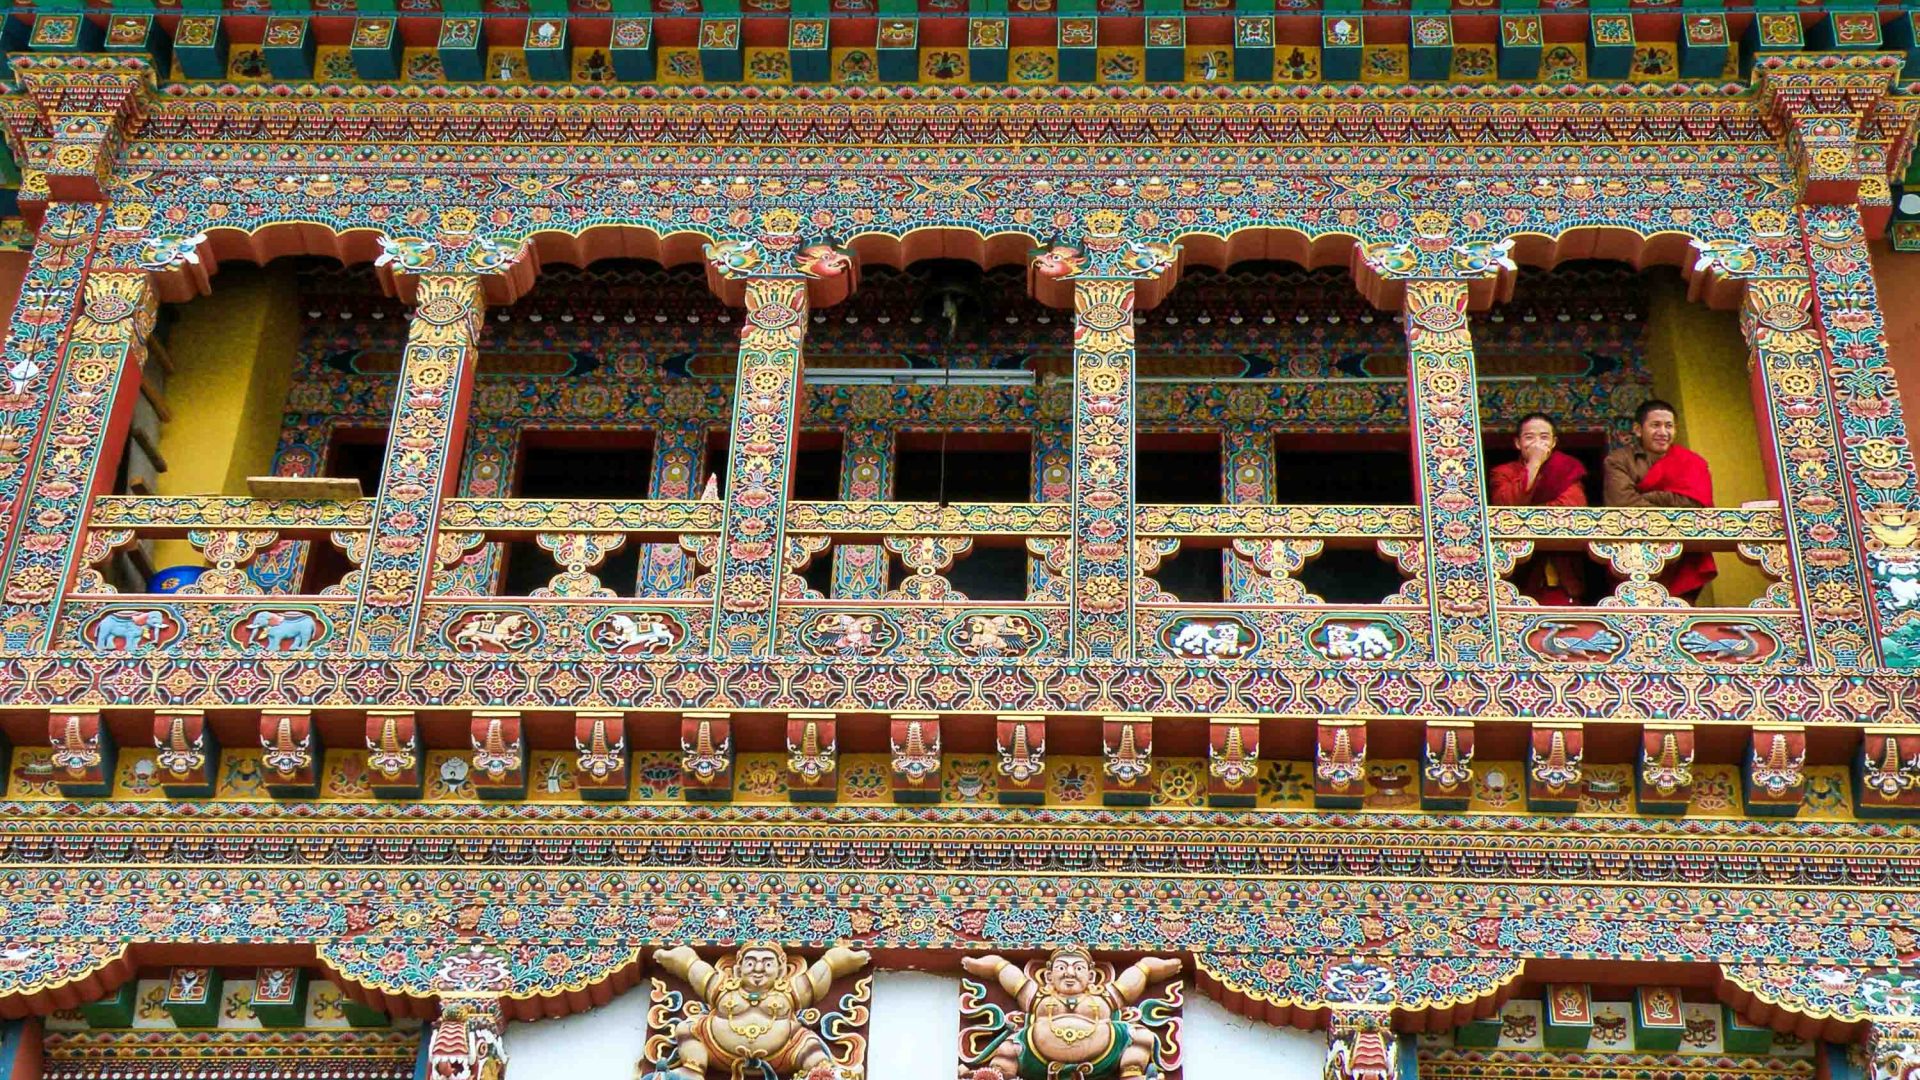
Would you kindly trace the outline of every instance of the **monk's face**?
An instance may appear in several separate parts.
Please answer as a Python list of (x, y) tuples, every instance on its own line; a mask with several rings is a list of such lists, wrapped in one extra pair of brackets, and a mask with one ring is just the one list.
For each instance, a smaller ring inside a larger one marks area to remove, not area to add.
[(1545, 458), (1553, 450), (1556, 440), (1552, 424), (1544, 419), (1532, 418), (1521, 425), (1515, 440), (1515, 446), (1524, 459)]
[(1654, 410), (1647, 415), (1645, 420), (1634, 423), (1633, 432), (1643, 448), (1654, 453), (1666, 453), (1674, 444), (1676, 433), (1676, 418), (1672, 412), (1665, 410)]

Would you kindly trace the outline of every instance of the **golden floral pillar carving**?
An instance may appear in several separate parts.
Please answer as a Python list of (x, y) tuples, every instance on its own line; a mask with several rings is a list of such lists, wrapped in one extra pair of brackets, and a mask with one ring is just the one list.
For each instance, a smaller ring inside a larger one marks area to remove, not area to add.
[(9, 649), (44, 649), (52, 646), (59, 604), (75, 572), (76, 557), (91, 500), (108, 489), (118, 463), (118, 449), (137, 391), (146, 338), (154, 323), (157, 302), (144, 270), (87, 272), (80, 307), (59, 360), (47, 424), (23, 502), (0, 593), (0, 622)]
[(1494, 574), (1488, 539), (1488, 512), (1478, 408), (1474, 347), (1467, 316), (1468, 282), (1459, 280), (1409, 281), (1404, 315), (1409, 351), (1409, 401), (1430, 584), (1428, 591), (1437, 659), (1444, 663), (1490, 663), (1499, 660), (1493, 597)]
[(442, 502), (453, 490), (464, 439), (477, 359), (477, 341), (484, 305), (479, 278), (465, 275), (423, 275), (418, 281), (415, 306), (402, 359), (382, 477), (351, 637), (355, 651), (382, 654), (411, 648), (434, 566), (435, 542)]
[(1070, 626), (1070, 654), (1077, 659), (1124, 659), (1132, 655), (1135, 554), (1133, 539), (1133, 490), (1136, 360), (1133, 319), (1136, 283), (1132, 280), (1092, 279), (1075, 281), (1074, 378), (1072, 465), (1073, 547), (1071, 561), (1072, 622)]
[(783, 551), (785, 508), (791, 485), (795, 423), (808, 305), (807, 287), (804, 279), (756, 277), (746, 281), (747, 318), (741, 335), (726, 484), (726, 510), (719, 557), (714, 652), (739, 656), (767, 656), (773, 652)]

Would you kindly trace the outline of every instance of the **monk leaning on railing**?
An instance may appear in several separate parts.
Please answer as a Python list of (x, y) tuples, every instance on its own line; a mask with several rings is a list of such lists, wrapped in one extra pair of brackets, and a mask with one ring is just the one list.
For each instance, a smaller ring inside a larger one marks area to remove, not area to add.
[[(1677, 411), (1671, 404), (1654, 398), (1638, 406), (1632, 429), (1634, 445), (1613, 451), (1605, 460), (1605, 501), (1608, 506), (1701, 508), (1714, 504), (1710, 468), (1703, 457), (1676, 443)], [(1662, 576), (1661, 582), (1671, 594), (1691, 604), (1705, 585), (1718, 573), (1714, 557), (1710, 552), (1693, 552), (1682, 555)]]
[[(1514, 442), (1520, 458), (1493, 468), (1490, 474), (1490, 502), (1497, 505), (1534, 506), (1586, 506), (1588, 501), (1582, 485), (1587, 469), (1577, 459), (1557, 450), (1557, 431), (1553, 418), (1537, 411), (1522, 418)], [(1532, 560), (1520, 585), (1523, 591), (1543, 605), (1564, 606), (1579, 604), (1585, 584), (1581, 558), (1576, 553), (1556, 553)]]

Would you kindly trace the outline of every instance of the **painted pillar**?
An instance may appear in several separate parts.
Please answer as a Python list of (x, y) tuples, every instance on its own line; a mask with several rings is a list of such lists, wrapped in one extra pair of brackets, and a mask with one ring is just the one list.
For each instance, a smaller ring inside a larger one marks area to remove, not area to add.
[(1074, 392), (1072, 432), (1072, 526), (1070, 655), (1076, 659), (1126, 659), (1132, 655), (1135, 554), (1133, 545), (1136, 363), (1133, 318), (1136, 285), (1132, 280), (1090, 279), (1074, 283)]
[(1865, 1070), (1862, 1080), (1908, 1080), (1920, 1072), (1920, 1023), (1905, 1019), (1876, 1019), (1868, 1021), (1865, 1054)]
[(773, 653), (777, 615), (778, 584), (783, 568), (785, 506), (791, 486), (797, 408), (808, 307), (806, 281), (796, 278), (753, 277), (746, 281), (746, 319), (742, 331), (733, 408), (724, 518), (717, 566), (714, 652), (718, 655), (765, 657)]
[(1861, 662), (1920, 668), (1920, 485), (1916, 484), (1914, 457), (1893, 371), (1888, 360), (1884, 318), (1871, 268), (1860, 208), (1849, 206), (1804, 206), (1801, 212), (1806, 255), (1812, 278), (1814, 315), (1824, 350), (1826, 377), (1842, 452), (1840, 464), (1853, 495), (1850, 506), (1861, 522), (1859, 535), (1872, 612), (1878, 623), (1878, 636), (1861, 655)]
[(1409, 400), (1414, 443), (1416, 486), (1421, 502), (1425, 548), (1430, 577), (1428, 598), (1433, 624), (1435, 654), (1440, 663), (1491, 663), (1499, 661), (1493, 597), (1493, 573), (1488, 536), (1488, 516), (1473, 343), (1467, 316), (1468, 282), (1458, 280), (1408, 282), (1404, 318), (1409, 350)]
[[(847, 501), (892, 501), (894, 494), (894, 468), (895, 434), (893, 427), (874, 421), (859, 421), (849, 425), (844, 434), (839, 496)], [(885, 593), (887, 586), (887, 560), (883, 546), (867, 544), (835, 546), (832, 597), (851, 599), (878, 599)]]
[[(1841, 457), (1816, 463), (1844, 475), (1843, 513), (1852, 515), (1867, 604), (1866, 641), (1858, 662), (1910, 668), (1920, 666), (1920, 492), (1895, 378), (1887, 357), (1885, 323), (1871, 269), (1863, 204), (1884, 216), (1889, 193), (1886, 178), (1893, 168), (1882, 143), (1861, 138), (1873, 125), (1900, 122), (1885, 114), (1885, 104), (1900, 75), (1901, 56), (1885, 53), (1826, 53), (1771, 56), (1756, 66), (1756, 100), (1784, 129), (1800, 197), (1796, 234), (1812, 280), (1812, 318), (1821, 342), (1826, 394), (1830, 400)], [(1802, 587), (1810, 602), (1820, 603), (1814, 589)]]
[(1391, 1025), (1391, 1011), (1386, 1009), (1337, 1009), (1330, 1015), (1327, 1028), (1328, 1046), (1323, 1074), (1324, 1080), (1414, 1080), (1418, 1068), (1405, 1068), (1413, 1040), (1403, 1042)]
[(1752, 354), (1752, 389), (1756, 415), (1767, 418), (1760, 435), (1783, 509), (1796, 586), (1812, 658), (1818, 666), (1853, 665), (1873, 655), (1850, 501), (1838, 462), (1841, 452), (1819, 336), (1812, 317), (1812, 288), (1806, 277), (1757, 279), (1748, 283), (1741, 320)]
[(442, 996), (439, 1014), (423, 1038), (423, 1054), (428, 1080), (504, 1080), (508, 1062), (504, 1040), (507, 1025), (500, 1001), (495, 995), (451, 994)]
[(43, 1022), (36, 1017), (21, 1019), (0, 1021), (0, 1080), (40, 1080), (44, 1073)]
[[(1049, 421), (1055, 414), (1042, 400), (1032, 434), (1030, 465), (1031, 500), (1037, 503), (1064, 503), (1070, 501), (1072, 468), (1070, 428)], [(1028, 596), (1034, 598), (1052, 597), (1062, 599), (1066, 597), (1067, 582), (1044, 557), (1031, 553), (1028, 562)], [(1039, 388), (1033, 392), (1040, 395), (1065, 391), (1067, 387), (1059, 387), (1057, 391)]]
[[(1238, 424), (1224, 432), (1222, 452), (1222, 485), (1226, 503), (1233, 505), (1272, 505), (1278, 497), (1273, 440), (1270, 432)], [(1222, 554), (1228, 601), (1247, 602), (1254, 600), (1257, 577), (1252, 567), (1236, 557), (1230, 545)]]
[[(465, 436), (468, 440), (458, 472), (458, 493), (463, 498), (499, 499), (511, 497), (518, 460), (519, 428), (490, 424), (469, 428)], [(468, 552), (453, 567), (438, 568), (432, 584), (432, 595), (486, 596), (494, 594), (502, 573), (507, 546), (502, 543), (485, 543)]]
[[(703, 476), (706, 448), (706, 430), (703, 425), (657, 430), (655, 437), (648, 498), (660, 500), (691, 500)], [(636, 594), (645, 597), (665, 597), (677, 595), (692, 583), (694, 570), (689, 555), (677, 544), (662, 543), (645, 545), (642, 550)]]
[[(83, 280), (105, 217), (105, 207), (87, 203), (58, 203), (49, 206), (29, 257), (28, 271), (7, 326), (4, 355), (0, 355), (0, 557), (5, 557), (39, 446), (39, 435), (65, 368), (64, 342), (81, 305)], [(20, 644), (9, 638), (9, 648)]]
[(420, 278), (398, 379), (380, 489), (373, 515), (373, 542), (369, 544), (350, 639), (354, 651), (384, 655), (411, 648), (433, 569), (441, 501), (453, 491), (465, 437), (476, 368), (478, 334), (485, 303), (477, 276), (428, 274)]
[(85, 277), (80, 311), (73, 321), (52, 385), (51, 417), (39, 441), (6, 568), (0, 616), (8, 649), (38, 650), (52, 647), (58, 606), (73, 577), (77, 552), (92, 498), (110, 491), (138, 389), (147, 333), (152, 329), (158, 304), (145, 270), (90, 270)]

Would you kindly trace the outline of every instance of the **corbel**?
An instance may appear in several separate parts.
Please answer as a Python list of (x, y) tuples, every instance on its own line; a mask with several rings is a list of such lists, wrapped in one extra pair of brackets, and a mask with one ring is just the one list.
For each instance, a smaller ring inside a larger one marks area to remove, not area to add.
[(1003, 714), (996, 717), (996, 748), (999, 758), (997, 769), (998, 800), (1003, 804), (1039, 804), (1045, 801), (1045, 774), (1046, 730), (1044, 717), (1019, 714)]
[(308, 709), (269, 709), (261, 713), (259, 731), (266, 792), (277, 799), (309, 799), (317, 797), (319, 792), (319, 771), (324, 751)]
[(1153, 793), (1152, 766), (1153, 722), (1151, 717), (1131, 716), (1107, 716), (1102, 719), (1103, 771), (1102, 799), (1105, 805), (1141, 806), (1149, 804)]
[(1364, 798), (1367, 751), (1367, 729), (1364, 721), (1324, 719), (1318, 722), (1316, 733), (1314, 780), (1315, 806), (1324, 809), (1356, 809), (1362, 806)]
[(520, 712), (511, 710), (475, 710), (470, 721), (471, 774), (476, 793), (480, 798), (490, 800), (524, 799), (527, 793), (528, 779), (528, 757), (525, 737)]
[(414, 712), (407, 710), (374, 710), (367, 714), (365, 729), (370, 790), (374, 797), (384, 799), (417, 799), (422, 796), (424, 784), (421, 743)]
[(934, 803), (940, 801), (942, 792), (942, 748), (940, 719), (935, 713), (895, 713), (890, 718), (890, 771), (893, 800), (898, 803)]
[(630, 774), (624, 714), (617, 711), (581, 711), (575, 715), (574, 729), (576, 752), (574, 775), (575, 786), (583, 799), (598, 801), (623, 800), (629, 792)]
[(208, 798), (215, 793), (215, 772), (218, 761), (218, 742), (206, 724), (204, 713), (197, 709), (162, 709), (155, 712), (153, 731), (156, 759), (162, 791), (170, 798)]
[(1260, 726), (1257, 718), (1244, 716), (1211, 717), (1209, 725), (1207, 800), (1209, 807), (1251, 807), (1257, 802), (1260, 744)]
[(795, 712), (788, 715), (786, 727), (789, 797), (792, 802), (831, 802), (837, 797), (839, 773), (837, 767), (838, 746), (836, 714), (829, 712)]
[(680, 734), (682, 786), (684, 795), (690, 800), (709, 801), (730, 801), (733, 795), (734, 745), (731, 735), (731, 713), (700, 711), (682, 713)]

